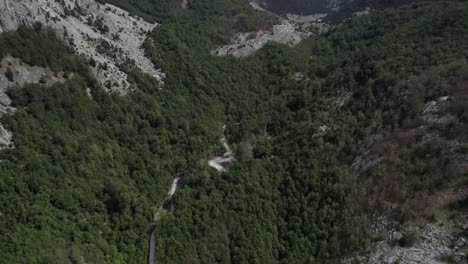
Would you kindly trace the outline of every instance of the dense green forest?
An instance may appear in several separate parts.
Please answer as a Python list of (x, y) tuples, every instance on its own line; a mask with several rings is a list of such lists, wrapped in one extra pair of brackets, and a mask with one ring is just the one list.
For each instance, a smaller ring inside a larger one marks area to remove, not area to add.
[[(109, 95), (98, 85), (87, 65), (87, 61), (72, 54), (70, 49), (60, 43), (53, 32), (37, 32), (30, 29), (22, 28), (17, 31), (3, 34), (0, 39), (2, 55), (9, 53), (33, 65), (50, 66), (53, 70), (65, 70), (70, 78), (64, 83), (46, 87), (39, 84), (11, 90), (9, 94), (18, 110), (14, 116), (5, 116), (2, 122), (14, 133), (15, 148), (2, 150), (1, 179), (1, 259), (7, 263), (37, 263), (62, 262), (68, 260), (78, 263), (88, 260), (98, 263), (143, 263), (146, 257), (147, 234), (152, 226), (152, 215), (162, 202), (173, 177), (188, 164), (208, 155), (206, 146), (216, 143), (218, 135), (222, 132), (222, 116), (212, 111), (217, 108), (208, 97), (181, 97), (167, 90), (162, 90), (149, 78), (137, 72), (131, 74), (132, 81), (139, 89), (130, 95), (122, 97)], [(91, 88), (91, 100), (86, 93), (86, 88)]]
[[(455, 94), (460, 84), (468, 82), (468, 3), (464, 1), (427, 1), (375, 12), (367, 16), (345, 20), (328, 33), (310, 38), (293, 48), (271, 43), (251, 57), (242, 58), (210, 56), (210, 48), (227, 41), (233, 32), (264, 28), (274, 23), (275, 18), (249, 9), (246, 1), (190, 1), (190, 9), (182, 10), (172, 1), (130, 1), (108, 0), (146, 18), (164, 23), (150, 33), (144, 46), (146, 54), (167, 73), (164, 88), (137, 70), (128, 72), (134, 91), (125, 96), (110, 95), (99, 86), (84, 59), (75, 55), (48, 30), (23, 28), (0, 35), (0, 57), (11, 54), (33, 65), (48, 66), (55, 71), (65, 71), (69, 77), (66, 82), (48, 87), (38, 84), (10, 90), (9, 94), (18, 112), (3, 117), (2, 123), (13, 132), (14, 147), (0, 151), (0, 259), (6, 263), (145, 263), (148, 233), (156, 228), (158, 263), (315, 263), (334, 262), (344, 254), (363, 245), (369, 237), (367, 203), (357, 198), (364, 195), (353, 188), (351, 165), (358, 152), (359, 143), (376, 134), (389, 134), (415, 125), (425, 103), (438, 97)], [(224, 123), (226, 137), (234, 149), (236, 161), (227, 173), (219, 173), (206, 165), (207, 159), (219, 152)], [(173, 177), (182, 174), (181, 186), (173, 198), (174, 212), (163, 216), (155, 227), (152, 220), (153, 214), (161, 204)], [(451, 111), (460, 121), (454, 125), (463, 136), (468, 122), (467, 93), (460, 93)], [(455, 171), (447, 181), (466, 177), (466, 173)], [(416, 190), (409, 180), (405, 187), (410, 192)], [(442, 179), (427, 182), (430, 188)], [(447, 164), (429, 164), (440, 169)]]

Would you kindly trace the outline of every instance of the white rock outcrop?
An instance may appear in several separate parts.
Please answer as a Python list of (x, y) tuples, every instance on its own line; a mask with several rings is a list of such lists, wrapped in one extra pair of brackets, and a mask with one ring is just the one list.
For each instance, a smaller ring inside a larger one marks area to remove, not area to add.
[(164, 75), (160, 70), (156, 69), (151, 61), (145, 57), (141, 46), (145, 39), (146, 33), (158, 25), (145, 22), (140, 18), (132, 16), (126, 11), (109, 4), (104, 5), (92, 0), (56, 0), (52, 1), (42, 0), (0, 0), (0, 32), (17, 29), (20, 25), (30, 26), (37, 22), (54, 29), (74, 48), (76, 52), (94, 60), (96, 65), (94, 69), (98, 80), (110, 91), (125, 94), (128, 90), (127, 74), (120, 69), (121, 64), (130, 67), (134, 65), (152, 76), (158, 81), (162, 81)]
[(269, 30), (262, 30), (255, 32), (238, 33), (231, 39), (231, 43), (223, 46), (221, 46), (211, 52), (212, 55), (222, 56), (227, 55), (232, 55), (238, 57), (248, 56), (251, 55), (271, 41), (292, 46), (296, 45), (301, 41), (309, 37), (315, 33), (319, 33), (326, 32), (331, 27), (327, 24), (322, 22), (322, 18), (326, 16), (326, 14), (319, 14), (307, 16), (301, 16), (288, 14), (285, 18), (281, 18), (279, 24), (275, 25)]
[[(396, 263), (407, 264), (425, 263), (430, 264), (457, 263), (466, 263), (466, 251), (468, 247), (467, 238), (458, 235), (467, 228), (467, 223), (466, 219), (453, 219), (447, 220), (443, 223), (430, 223), (421, 228), (412, 227), (412, 231), (417, 233), (418, 240), (414, 245), (407, 247), (398, 246), (398, 240), (402, 238), (404, 234), (395, 230), (388, 230), (385, 240), (371, 243), (369, 247), (363, 254), (346, 259), (341, 263), (377, 263), (392, 264)], [(406, 230), (403, 232), (410, 232)]]
[(453, 100), (453, 98), (448, 96), (444, 96), (439, 98), (438, 98), (425, 104), (422, 114), (422, 119), (426, 125), (433, 126), (441, 126), (449, 124), (451, 122), (456, 120), (456, 117), (452, 115), (447, 113), (444, 109), (448, 108)]
[[(40, 83), (46, 85), (50, 85), (57, 82), (63, 82), (65, 79), (62, 72), (56, 74), (51, 69), (35, 66), (31, 66), (24, 63), (19, 59), (7, 56), (0, 61), (0, 117), (8, 113), (12, 113), (17, 109), (11, 106), (11, 101), (6, 92), (10, 87), (20, 87), (32, 83)], [(12, 134), (9, 130), (5, 129), (0, 122), (0, 149), (11, 145), (12, 141)], [(9, 71), (11, 76), (8, 79), (6, 72)]]

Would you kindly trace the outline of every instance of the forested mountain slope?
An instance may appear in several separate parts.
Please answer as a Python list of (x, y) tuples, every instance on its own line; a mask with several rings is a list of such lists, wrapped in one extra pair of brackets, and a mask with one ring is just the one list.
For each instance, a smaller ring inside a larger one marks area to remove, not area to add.
[[(466, 239), (467, 160), (468, 70), (468, 3), (464, 1), (426, 1), (374, 12), (369, 15), (345, 20), (326, 34), (313, 36), (294, 47), (271, 43), (252, 56), (239, 59), (231, 56), (219, 57), (210, 55), (211, 49), (228, 42), (233, 33), (257, 30), (271, 26), (276, 20), (268, 14), (251, 9), (246, 1), (236, 0), (189, 1), (186, 10), (173, 2), (108, 0), (113, 4), (162, 24), (151, 32), (144, 44), (145, 55), (167, 74), (164, 87), (137, 69), (126, 69), (133, 91), (121, 97), (106, 93), (92, 73), (88, 60), (75, 55), (48, 30), (23, 28), (0, 35), (0, 57), (11, 55), (33, 66), (41, 62), (55, 72), (67, 72), (66, 81), (48, 86), (40, 83), (10, 89), (8, 93), (17, 112), (2, 117), (2, 123), (13, 132), (14, 147), (0, 150), (0, 259), (8, 263), (145, 263), (147, 255), (149, 233), (156, 230), (156, 263), (335, 263), (344, 260), (372, 263), (389, 261), (383, 247), (393, 245), (392, 261), (410, 262), (412, 257), (396, 250), (426, 244), (417, 232), (429, 224), (454, 226), (440, 246), (448, 249), (426, 257), (423, 262), (449, 260), (458, 263), (466, 263), (466, 244), (458, 244), (458, 239)], [(227, 172), (219, 172), (208, 166), (208, 159), (223, 152), (220, 140), (224, 134), (237, 158)], [(172, 213), (163, 214), (155, 226), (153, 219), (176, 175), (181, 177), (179, 188), (172, 198)], [(395, 240), (386, 236), (396, 228), (405, 235)], [(379, 248), (383, 255), (365, 253), (372, 248)], [(53, 43), (55, 52), (47, 52)]]
[(392, 7), (413, 2), (413, 0), (291, 0), (287, 1), (281, 0), (252, 0), (257, 3), (262, 7), (278, 14), (285, 14), (289, 13), (296, 14), (305, 15), (321, 13), (331, 13), (339, 11), (344, 12), (348, 12), (364, 10), (366, 8), (379, 8)]

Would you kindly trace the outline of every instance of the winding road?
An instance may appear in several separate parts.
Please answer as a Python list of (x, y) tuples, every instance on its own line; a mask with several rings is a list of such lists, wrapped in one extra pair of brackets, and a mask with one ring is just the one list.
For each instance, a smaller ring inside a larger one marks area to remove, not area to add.
[[(231, 150), (225, 137), (222, 137), (221, 141), (226, 151), (222, 156), (217, 156), (209, 160), (208, 163), (209, 166), (214, 168), (220, 172), (226, 172), (228, 167), (231, 165), (234, 160), (234, 154), (232, 150)], [(148, 263), (149, 264), (154, 264), (155, 259), (156, 247), (156, 239), (155, 230), (153, 229), (149, 238)], [(168, 192), (165, 202), (163, 204), (170, 202), (177, 189), (180, 178), (178, 175), (173, 181), (171, 187)], [(162, 204), (157, 211), (154, 216), (154, 222), (156, 223), (160, 218), (162, 212), (167, 211)]]

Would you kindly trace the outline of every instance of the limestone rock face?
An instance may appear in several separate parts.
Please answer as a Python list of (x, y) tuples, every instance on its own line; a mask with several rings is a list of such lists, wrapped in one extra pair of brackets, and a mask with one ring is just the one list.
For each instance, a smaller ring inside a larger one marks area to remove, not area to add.
[(44, 0), (0, 0), (0, 32), (13, 30), (22, 25), (30, 26), (38, 22), (56, 30), (60, 36), (72, 46), (78, 54), (82, 54), (88, 58), (94, 60), (96, 65), (94, 69), (98, 80), (109, 91), (124, 94), (130, 89), (126, 74), (121, 70), (119, 66), (131, 67), (135, 66), (154, 77), (156, 81), (162, 82), (164, 75), (160, 70), (156, 69), (151, 61), (145, 57), (141, 46), (145, 39), (145, 34), (158, 25), (145, 22), (140, 18), (132, 16), (126, 11), (108, 4), (103, 5), (93, 0), (56, 0), (52, 1)]
[(274, 26), (269, 30), (263, 30), (255, 32), (247, 32), (239, 33), (232, 37), (231, 43), (217, 48), (210, 53), (213, 55), (221, 56), (228, 55), (232, 55), (238, 57), (250, 56), (269, 42), (275, 42), (293, 46), (314, 34), (318, 34), (329, 30), (330, 26), (322, 21), (326, 14), (319, 14), (307, 16), (289, 15), (280, 19), (280, 23)]

